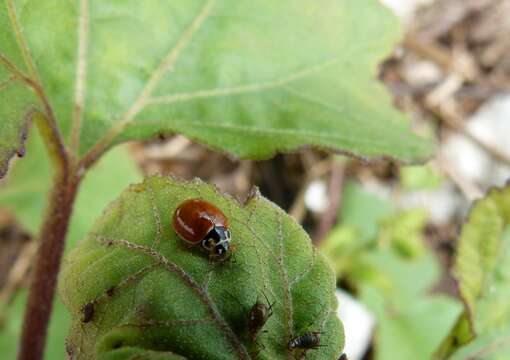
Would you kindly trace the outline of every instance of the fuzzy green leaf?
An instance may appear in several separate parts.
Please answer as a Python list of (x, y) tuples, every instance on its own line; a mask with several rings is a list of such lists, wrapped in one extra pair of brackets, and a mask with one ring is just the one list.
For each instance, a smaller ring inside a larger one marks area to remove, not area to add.
[(455, 262), (454, 273), (459, 283), (459, 289), (467, 307), (467, 313), (472, 325), (472, 329), (478, 333), (497, 327), (505, 326), (510, 320), (510, 304), (508, 297), (510, 291), (510, 186), (504, 189), (491, 191), (487, 197), (477, 203), (471, 211), (468, 221), (463, 228), (461, 235)]
[[(389, 157), (412, 162), (432, 155), (433, 145), (412, 133), (407, 119), (394, 109), (386, 90), (377, 82), (376, 66), (400, 38), (400, 27), (395, 17), (376, 0), (342, 1), (334, 0), (262, 1), (193, 0), (176, 2), (146, 1), (101, 2), (84, 0), (80, 1), (14, 1), (17, 20), (42, 83), (55, 112), (58, 123), (67, 140), (73, 137), (81, 155), (94, 149), (99, 152), (119, 142), (152, 137), (162, 133), (180, 133), (215, 148), (246, 158), (266, 158), (278, 151), (288, 151), (310, 146), (371, 158)], [(16, 41), (0, 42), (0, 51), (13, 62), (23, 64)], [(0, 26), (12, 39), (15, 28), (8, 17), (0, 17)], [(0, 110), (10, 108), (12, 103), (1, 99)], [(27, 110), (22, 103), (15, 111)]]
[[(214, 188), (199, 181), (188, 183), (161, 177), (151, 177), (141, 184), (131, 186), (109, 207), (84, 241), (66, 258), (60, 281), (60, 293), (74, 320), (68, 344), (77, 358), (114, 357), (113, 353), (124, 347), (150, 349), (160, 353), (168, 351), (192, 359), (253, 359), (259, 350), (258, 359), (292, 359), (297, 354), (287, 349), (289, 339), (308, 331), (322, 331), (321, 342), (324, 346), (307, 354), (307, 359), (337, 359), (343, 347), (342, 325), (336, 315), (335, 282), (333, 272), (320, 253), (315, 250), (303, 229), (289, 216), (256, 193), (243, 205), (218, 193)], [(203, 251), (190, 249), (178, 238), (171, 224), (171, 218), (176, 207), (187, 198), (200, 198), (211, 202), (224, 211), (231, 223), (233, 254), (231, 259), (223, 263), (212, 263)], [(250, 341), (247, 326), (248, 311), (265, 295), (274, 305), (272, 314), (255, 342)], [(86, 308), (93, 313), (90, 322), (82, 323)]]
[(494, 189), (483, 199), (477, 202), (471, 211), (467, 222), (462, 229), (453, 271), (459, 285), (460, 294), (464, 301), (465, 309), (456, 326), (445, 340), (438, 351), (437, 356), (443, 358), (453, 353), (458, 347), (466, 344), (478, 337), (487, 337), (492, 338), (492, 334), (506, 329), (510, 319), (510, 304), (508, 297), (510, 290), (510, 185), (502, 189)]

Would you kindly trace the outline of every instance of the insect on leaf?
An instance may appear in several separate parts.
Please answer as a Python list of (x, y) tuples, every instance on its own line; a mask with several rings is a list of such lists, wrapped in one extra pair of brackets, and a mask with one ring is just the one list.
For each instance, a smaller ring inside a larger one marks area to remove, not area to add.
[[(74, 319), (67, 346), (78, 359), (99, 358), (114, 358), (115, 353), (149, 349), (155, 352), (143, 355), (151, 359), (161, 358), (167, 352), (188, 358), (229, 359), (292, 359), (301, 353), (287, 349), (289, 339), (309, 331), (321, 331), (321, 348), (307, 352), (307, 359), (337, 359), (343, 347), (342, 325), (336, 315), (335, 280), (332, 269), (320, 253), (315, 250), (303, 229), (289, 215), (256, 193), (243, 205), (198, 180), (190, 183), (162, 177), (149, 177), (144, 183), (131, 186), (114, 202), (110, 205), (83, 242), (66, 258), (60, 281), (60, 294)], [(211, 260), (199, 247), (191, 247), (177, 236), (172, 225), (173, 212), (184, 200), (198, 198), (214, 204), (228, 217), (232, 236), (232, 256), (223, 262)], [(273, 303), (272, 313), (254, 342), (248, 331), (248, 315), (254, 304), (265, 296)]]

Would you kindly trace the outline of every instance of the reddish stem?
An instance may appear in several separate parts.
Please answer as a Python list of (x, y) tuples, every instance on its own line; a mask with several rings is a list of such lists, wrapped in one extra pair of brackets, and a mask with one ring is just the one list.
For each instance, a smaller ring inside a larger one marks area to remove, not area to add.
[(53, 301), (66, 235), (74, 201), (80, 180), (70, 173), (69, 169), (65, 168), (57, 174), (51, 194), (48, 208), (39, 238), (40, 242), (26, 309), (24, 319), (18, 360), (38, 360), (43, 358), (46, 340), (47, 328), (52, 309)]

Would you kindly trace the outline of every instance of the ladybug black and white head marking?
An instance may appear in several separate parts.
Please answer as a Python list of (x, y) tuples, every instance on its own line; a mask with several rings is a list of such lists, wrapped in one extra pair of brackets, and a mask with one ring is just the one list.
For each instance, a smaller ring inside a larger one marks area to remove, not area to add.
[(223, 226), (214, 226), (211, 230), (202, 241), (202, 247), (215, 256), (220, 257), (224, 256), (228, 251), (230, 247), (231, 235), (230, 230)]

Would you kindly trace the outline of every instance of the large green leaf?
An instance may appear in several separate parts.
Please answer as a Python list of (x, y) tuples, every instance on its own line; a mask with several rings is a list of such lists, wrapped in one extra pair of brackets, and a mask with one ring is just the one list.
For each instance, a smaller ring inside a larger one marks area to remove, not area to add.
[[(303, 229), (290, 216), (256, 193), (243, 205), (218, 193), (216, 189), (199, 181), (188, 183), (161, 177), (151, 177), (141, 184), (131, 186), (106, 211), (87, 237), (66, 259), (59, 286), (62, 297), (73, 316), (73, 325), (68, 340), (69, 350), (79, 358), (120, 358), (114, 355), (122, 348), (155, 350), (147, 358), (174, 358), (174, 354), (164, 357), (164, 352), (171, 352), (192, 359), (254, 359), (259, 352), (258, 359), (292, 359), (300, 353), (286, 349), (289, 339), (309, 331), (322, 331), (321, 342), (324, 346), (307, 354), (307, 359), (337, 359), (343, 347), (342, 325), (337, 317), (334, 274), (322, 255), (315, 250)], [(232, 258), (225, 262), (211, 262), (203, 252), (189, 248), (178, 238), (171, 224), (171, 217), (177, 206), (187, 198), (200, 198), (211, 202), (223, 210), (230, 220), (233, 250)], [(248, 312), (257, 301), (265, 296), (273, 303), (273, 315), (269, 318), (255, 342), (250, 340), (247, 327)], [(90, 321), (83, 322), (86, 307)]]
[[(162, 133), (181, 133), (216, 148), (247, 158), (267, 158), (277, 151), (290, 151), (307, 145), (367, 157), (392, 157), (407, 161), (417, 161), (432, 154), (431, 144), (413, 134), (406, 119), (392, 107), (388, 94), (376, 78), (376, 65), (391, 49), (402, 33), (392, 14), (375, 0), (309, 0), (261, 1), (194, 0), (171, 2), (133, 0), (120, 2), (89, 1), (75, 2), (50, 0), (42, 1), (15, 1), (18, 23), (55, 113), (57, 120), (65, 136), (79, 141), (79, 154), (85, 154), (100, 142), (98, 151), (119, 142), (150, 137)], [(11, 42), (0, 42), (0, 52), (24, 70), (23, 58), (14, 40), (12, 23), (7, 16), (1, 16), (0, 28), (6, 29)], [(1, 98), (0, 105), (3, 112), (14, 104)], [(14, 105), (15, 110), (20, 112), (26, 107)], [(70, 136), (73, 118), (75, 136)]]
[[(36, 131), (32, 131), (27, 142), (27, 149), (25, 158), (17, 161), (7, 177), (0, 182), (0, 207), (10, 210), (27, 230), (35, 234), (40, 226), (46, 205), (52, 176), (43, 143)], [(109, 153), (89, 171), (81, 185), (75, 205), (75, 210), (72, 217), (66, 245), (70, 248), (83, 238), (107, 204), (117, 196), (126, 185), (141, 179), (137, 170), (124, 147), (120, 147)], [(12, 304), (2, 309), (3, 322), (0, 326), (0, 353), (5, 360), (15, 359), (26, 299), (26, 293), (23, 291), (17, 294)], [(48, 343), (45, 358), (50, 359), (63, 359), (65, 355), (64, 339), (70, 323), (70, 317), (68, 312), (60, 301), (56, 299), (50, 323)]]
[[(504, 334), (510, 319), (510, 303), (507, 298), (510, 293), (510, 185), (502, 189), (494, 189), (483, 199), (477, 202), (471, 211), (467, 222), (462, 229), (453, 271), (458, 283), (460, 294), (464, 301), (465, 309), (456, 326), (445, 340), (438, 352), (438, 356), (444, 357), (451, 354), (459, 347), (478, 337), (489, 339), (508, 336)], [(477, 339), (474, 344), (479, 344)]]

